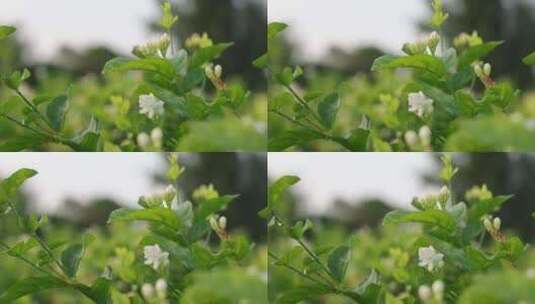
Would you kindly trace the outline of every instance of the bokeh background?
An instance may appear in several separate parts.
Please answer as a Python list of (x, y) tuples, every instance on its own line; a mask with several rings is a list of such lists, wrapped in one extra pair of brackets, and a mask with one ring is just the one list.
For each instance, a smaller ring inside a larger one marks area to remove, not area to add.
[[(416, 0), (394, 1), (390, 0), (362, 1), (343, 0), (321, 1), (295, 0), (270, 0), (268, 4), (268, 20), (288, 23), (289, 27), (284, 40), (284, 55), (279, 58), (288, 62), (307, 66), (321, 72), (326, 69), (334, 70), (347, 76), (362, 73), (368, 74), (373, 60), (384, 53), (400, 53), (403, 43), (415, 40), (428, 31), (425, 25), (431, 14), (430, 0)], [(507, 43), (498, 49), (488, 60), (493, 63), (493, 70), (496, 75), (511, 80), (521, 88), (533, 88), (535, 81), (532, 71), (519, 60), (535, 49), (535, 41), (531, 32), (535, 25), (535, 0), (444, 0), (446, 9), (451, 17), (445, 25), (445, 33), (450, 39), (462, 32), (470, 33), (475, 29), (486, 41), (505, 40)]]
[[(269, 153), (268, 170), (271, 181), (287, 174), (301, 176), (301, 182), (291, 189), (288, 199), (290, 208), (288, 209), (289, 217), (295, 219), (310, 217), (327, 224), (339, 227), (349, 232), (364, 228), (379, 229), (384, 215), (394, 209), (411, 209), (411, 200), (416, 197), (439, 191), (441, 186), (437, 178), (441, 165), (439, 158), (441, 154), (427, 153), (360, 153), (356, 154), (310, 153)], [(533, 179), (535, 178), (535, 154), (497, 153), (477, 153), (471, 154), (453, 153), (455, 164), (460, 168), (453, 184), (453, 190), (458, 200), (462, 200), (466, 191), (476, 185), (486, 184), (494, 195), (515, 195), (497, 215), (503, 219), (503, 227), (520, 234), (525, 240), (535, 240), (535, 222), (531, 215), (535, 211)]]

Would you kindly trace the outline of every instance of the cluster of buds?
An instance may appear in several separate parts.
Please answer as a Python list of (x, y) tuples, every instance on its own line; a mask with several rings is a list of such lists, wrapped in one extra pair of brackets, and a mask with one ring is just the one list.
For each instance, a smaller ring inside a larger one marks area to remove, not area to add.
[(145, 151), (154, 150), (158, 151), (161, 150), (163, 137), (163, 132), (160, 127), (159, 129), (158, 127), (153, 129), (150, 133), (150, 135), (146, 133), (143, 132), (138, 134), (136, 139), (137, 143), (137, 145)]
[(447, 186), (443, 186), (438, 194), (430, 194), (420, 198), (417, 198), (415, 203), (416, 203), (418, 207), (424, 210), (434, 209), (443, 210), (447, 207), (448, 203), (452, 201), (450, 200), (451, 196), (451, 192)]
[(153, 57), (159, 57), (166, 58), (168, 50), (171, 44), (171, 38), (168, 33), (160, 35), (159, 39), (145, 43), (141, 45), (136, 46), (132, 52), (135, 55), (140, 58)]
[(469, 202), (478, 201), (488, 200), (493, 198), (493, 194), (492, 193), (488, 188), (486, 184), (485, 184), (481, 186), (475, 186), (468, 190), (465, 195), (465, 199)]
[(219, 192), (214, 188), (213, 184), (208, 184), (210, 185), (202, 185), (195, 189), (192, 195), (193, 200), (197, 202), (213, 199), (218, 198), (219, 196)]
[(473, 68), (476, 75), (483, 83), (486, 87), (493, 87), (495, 84), (494, 80), (491, 78), (492, 70), (492, 66), (488, 63), (476, 62), (478, 63), (474, 63)]
[(505, 236), (501, 231), (501, 219), (498, 217), (493, 218), (492, 216), (487, 216), (482, 219), (483, 223), (484, 226), (487, 232), (491, 235), (493, 239), (500, 242), (504, 242), (505, 240)]
[(225, 84), (223, 80), (222, 81), (223, 68), (219, 65), (214, 66), (213, 64), (209, 64), (205, 65), (205, 73), (206, 77), (208, 77), (212, 83), (218, 90), (222, 90), (225, 88)]
[(202, 35), (197, 34), (199, 33), (195, 33), (185, 40), (185, 44), (186, 48), (190, 49), (190, 50), (206, 48), (207, 47), (213, 46), (213, 42), (210, 38), (207, 33), (203, 33)]
[(408, 131), (404, 134), (404, 138), (407, 145), (413, 150), (418, 150), (422, 149), (427, 150), (432, 150), (431, 144), (431, 140), (432, 134), (431, 129), (427, 126), (422, 126), (418, 132), (418, 133), (412, 130)]
[(168, 185), (164, 191), (150, 196), (142, 196), (139, 200), (138, 204), (145, 208), (155, 208), (163, 206), (171, 209), (173, 203), (178, 196), (178, 192), (173, 185)]
[(442, 304), (444, 300), (444, 294), (445, 286), (442, 280), (436, 280), (431, 286), (425, 285), (420, 286), (418, 290), (418, 295), (421, 301), (426, 304)]
[(164, 304), (169, 303), (167, 299), (167, 291), (168, 287), (167, 282), (163, 279), (158, 279), (154, 285), (147, 283), (143, 284), (141, 289), (141, 293), (143, 297), (147, 303), (155, 303)]
[(471, 35), (463, 32), (461, 34), (454, 38), (453, 44), (457, 49), (461, 49), (467, 47), (471, 47), (483, 44), (483, 40), (479, 35), (477, 31), (474, 31)]
[(408, 55), (416, 55), (425, 54), (434, 55), (440, 42), (440, 36), (435, 30), (423, 39), (420, 39), (413, 43), (404, 43), (402, 50)]
[(226, 229), (227, 225), (227, 218), (224, 216), (216, 217), (218, 216), (210, 216), (208, 220), (211, 228), (214, 230), (221, 240), (227, 240), (229, 239), (229, 235)]

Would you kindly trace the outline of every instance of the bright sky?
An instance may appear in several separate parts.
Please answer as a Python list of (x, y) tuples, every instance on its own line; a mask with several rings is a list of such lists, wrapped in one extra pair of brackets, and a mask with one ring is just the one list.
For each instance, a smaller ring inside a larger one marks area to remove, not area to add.
[(418, 34), (416, 23), (426, 16), (426, 2), (422, 0), (328, 0), (268, 0), (268, 21), (281, 21), (289, 24), (289, 32), (292, 38), (301, 43), (304, 55), (316, 59), (326, 52), (332, 44), (349, 48), (359, 45), (378, 45), (390, 51), (394, 51), (400, 49), (403, 43), (414, 39)]
[(30, 55), (41, 60), (51, 59), (61, 45), (67, 45), (79, 49), (96, 44), (111, 46), (117, 50), (125, 53), (130, 51), (133, 46), (146, 40), (149, 36), (146, 24), (160, 13), (155, 0), (92, 0), (88, 1), (58, 0), (0, 0), (0, 24), (16, 25), (19, 29), (23, 39), (32, 47)]
[(437, 190), (426, 185), (422, 182), (422, 174), (432, 172), (434, 164), (430, 154), (420, 153), (268, 153), (268, 169), (270, 178), (274, 180), (285, 175), (298, 175), (302, 180), (294, 189), (307, 205), (311, 213), (320, 213), (325, 211), (336, 197), (351, 201), (356, 201), (367, 198), (377, 198), (385, 200), (401, 207), (407, 207), (414, 196), (418, 196)]
[(0, 176), (4, 177), (21, 168), (29, 168), (39, 171), (38, 175), (30, 179), (23, 187), (35, 202), (42, 206), (44, 210), (52, 210), (68, 197), (84, 202), (97, 198), (111, 198), (127, 205), (135, 205), (140, 196), (150, 194), (160, 190), (153, 183), (152, 174), (159, 171), (164, 164), (163, 158), (159, 154), (151, 153), (0, 153)]

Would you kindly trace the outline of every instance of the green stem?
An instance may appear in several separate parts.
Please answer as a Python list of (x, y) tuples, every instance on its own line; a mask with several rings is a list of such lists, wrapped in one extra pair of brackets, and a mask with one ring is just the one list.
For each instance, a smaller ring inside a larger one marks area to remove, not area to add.
[(29, 99), (23, 94), (22, 93), (19, 89), (15, 89), (15, 91), (17, 94), (33, 112), (37, 114), (38, 116), (46, 125), (52, 129), (53, 129), (53, 127), (49, 120), (45, 117)]
[(273, 259), (282, 266), (288, 269), (302, 277), (315, 283), (321, 285), (330, 289), (335, 289), (334, 287), (318, 280), (298, 269), (293, 266), (286, 263), (281, 260), (280, 258), (270, 251), (268, 253), (271, 258)]

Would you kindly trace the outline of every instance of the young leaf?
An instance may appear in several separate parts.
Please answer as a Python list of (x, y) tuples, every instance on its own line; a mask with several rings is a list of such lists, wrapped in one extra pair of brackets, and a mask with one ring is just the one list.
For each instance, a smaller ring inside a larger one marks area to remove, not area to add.
[(328, 257), (327, 264), (329, 269), (331, 273), (338, 282), (342, 282), (346, 274), (347, 268), (349, 264), (351, 257), (351, 248), (345, 245), (336, 248), (332, 251)]
[(278, 22), (273, 22), (268, 25), (268, 40), (270, 40), (276, 37), (277, 35), (288, 27), (287, 24), (282, 23)]
[(524, 64), (529, 65), (535, 65), (535, 52), (532, 53), (524, 58), (523, 61)]
[(327, 129), (331, 129), (336, 119), (337, 114), (340, 107), (340, 100), (338, 94), (334, 93), (327, 96), (321, 101), (318, 103), (318, 107), (317, 111), (322, 121), (322, 123)]
[(503, 41), (495, 41), (489, 42), (471, 47), (464, 51), (459, 58), (459, 67), (463, 67), (468, 66), (473, 63), (485, 57), (491, 53), (495, 49), (503, 43)]
[(85, 252), (85, 248), (83, 244), (73, 244), (66, 248), (63, 252), (61, 258), (61, 263), (64, 268), (65, 274), (71, 278), (75, 277), (79, 267), (80, 262)]
[(469, 217), (472, 219), (479, 220), (483, 216), (495, 212), (506, 202), (514, 196), (498, 196), (492, 198), (480, 201), (473, 203), (469, 211)]
[(161, 207), (157, 208), (138, 210), (128, 209), (124, 208), (118, 209), (112, 212), (109, 218), (108, 222), (123, 221), (146, 221), (165, 225), (175, 230), (179, 230), (183, 224), (175, 213), (170, 209)]
[(298, 221), (294, 226), (290, 228), (290, 236), (295, 239), (300, 239), (304, 236), (305, 232), (312, 228), (313, 225), (312, 225), (311, 221), (307, 219), (308, 220), (302, 221)]
[(37, 171), (30, 169), (20, 169), (7, 178), (0, 182), (0, 205), (5, 204), (6, 200), (15, 195), (24, 182), (28, 179), (36, 175), (37, 175)]
[(217, 58), (228, 48), (234, 44), (232, 43), (221, 43), (208, 47), (202, 48), (193, 54), (191, 60), (190, 65), (191, 69), (200, 67), (206, 63), (211, 61)]
[(273, 206), (278, 203), (282, 195), (286, 189), (293, 185), (294, 185), (300, 181), (300, 178), (296, 176), (285, 176), (279, 179), (270, 186), (269, 185), (268, 196), (268, 206)]
[(69, 287), (66, 283), (51, 276), (47, 276), (43, 277), (39, 277), (29, 278), (23, 279), (10, 286), (0, 297), (0, 303), (10, 303), (24, 296), (40, 292), (45, 290), (58, 288), (62, 288)]
[(15, 32), (16, 30), (16, 28), (11, 26), (0, 26), (0, 39), (3, 39), (9, 36)]
[(55, 98), (51, 101), (47, 107), (46, 111), (46, 115), (52, 126), (54, 130), (60, 132), (63, 127), (64, 122), (67, 111), (69, 106), (68, 98), (66, 95), (62, 95)]
[(195, 219), (200, 220), (205, 220), (209, 216), (213, 214), (221, 211), (225, 209), (234, 199), (238, 197), (237, 195), (227, 195), (219, 197), (203, 201), (199, 203), (199, 207), (195, 213)]
[(378, 71), (386, 69), (409, 68), (417, 69), (429, 72), (439, 77), (443, 76), (446, 72), (445, 65), (443, 61), (433, 56), (429, 55), (421, 54), (423, 55), (404, 56), (400, 56), (386, 55), (379, 58), (375, 60), (372, 66), (371, 71)]
[(111, 60), (106, 63), (103, 69), (102, 73), (106, 74), (107, 73), (115, 71), (130, 71), (134, 70), (150, 72), (159, 74), (169, 79), (173, 79), (175, 75), (175, 67), (168, 61), (164, 59), (156, 58), (131, 59), (120, 57)]
[(416, 212), (398, 211), (392, 211), (386, 215), (383, 222), (385, 225), (392, 224), (408, 223), (412, 222), (416, 223), (420, 223), (442, 228), (449, 233), (453, 233), (456, 229), (457, 226), (455, 221), (451, 215), (444, 211), (436, 210), (430, 209), (432, 210), (420, 211)]

